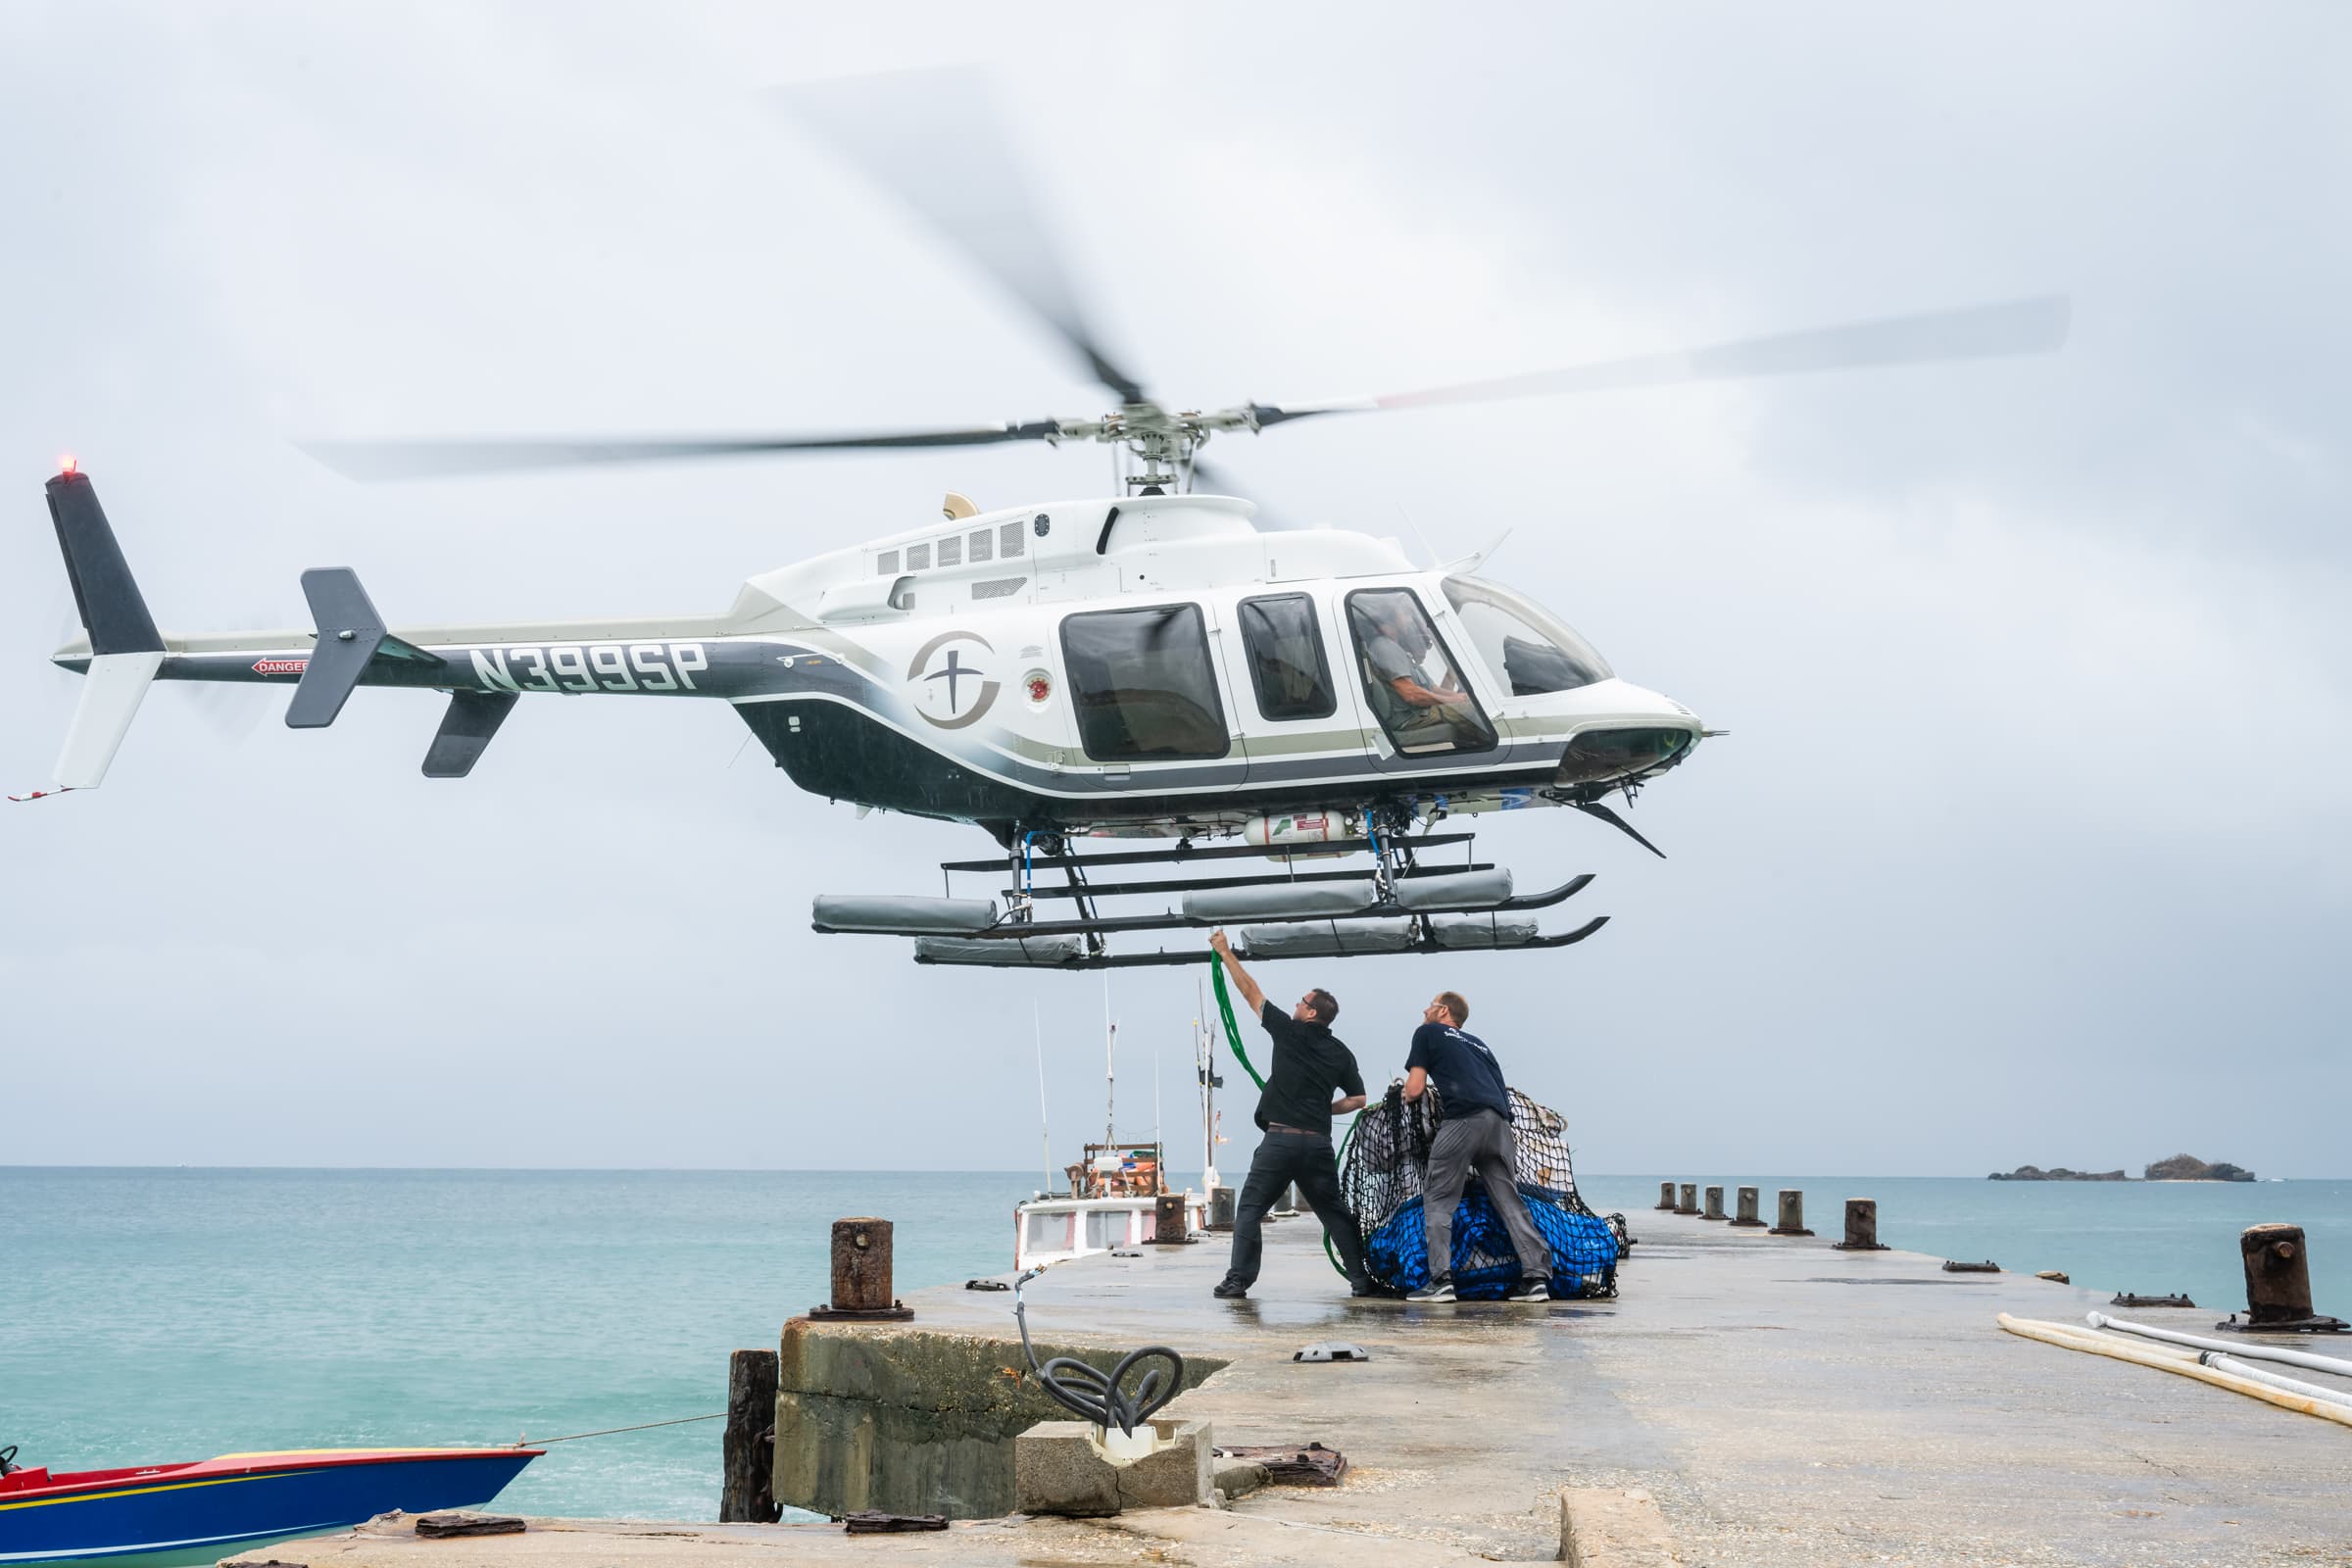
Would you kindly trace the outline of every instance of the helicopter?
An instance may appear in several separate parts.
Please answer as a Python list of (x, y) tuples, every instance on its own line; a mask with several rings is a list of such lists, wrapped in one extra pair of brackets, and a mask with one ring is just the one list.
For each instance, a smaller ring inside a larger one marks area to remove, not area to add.
[[(814, 930), (911, 938), (917, 962), (1060, 970), (1200, 962), (1199, 946), (1122, 951), (1121, 938), (1235, 924), (1237, 950), (1254, 958), (1569, 947), (1608, 918), (1546, 935), (1535, 916), (1583, 891), (1592, 875), (1527, 894), (1446, 823), (1497, 811), (1565, 807), (1655, 847), (1615, 809), (1716, 734), (1682, 703), (1624, 679), (1566, 620), (1481, 568), (1493, 550), (1418, 566), (1396, 541), (1340, 527), (1272, 527), (1200, 452), (1216, 436), (1262, 433), (1300, 419), (1565, 393), (2049, 352), (2064, 343), (2069, 304), (2049, 296), (1867, 320), (1669, 354), (1378, 396), (1177, 410), (1150, 395), (1088, 324), (993, 119), (953, 79), (910, 74), (793, 91), (786, 107), (1003, 285), (1117, 401), (1095, 416), (886, 432), (589, 440), (319, 442), (305, 450), (356, 479), (380, 480), (612, 463), (1031, 443), (1111, 447), (1119, 494), (984, 510), (952, 491), (933, 520), (748, 578), (726, 610), (700, 615), (391, 627), (347, 566), (302, 573), (314, 630), (167, 635), (159, 631), (89, 478), (70, 459), (45, 489), (86, 635), (53, 657), (87, 680), (51, 786), (19, 801), (98, 785), (155, 678), (288, 686), (288, 726), (326, 728), (360, 685), (434, 689), (450, 698), (422, 763), (429, 778), (467, 776), (523, 695), (703, 698), (727, 702), (797, 787), (858, 808), (975, 824), (997, 843), (994, 858), (945, 863), (942, 874), (1004, 878), (998, 897), (817, 896)], [(1101, 871), (1141, 864), (1179, 871), (1139, 881), (1098, 880)], [(1101, 839), (1155, 841), (1153, 848), (1080, 853)], [(1301, 869), (1305, 863), (1359, 855), (1369, 869)], [(1238, 874), (1193, 875), (1195, 865), (1238, 861)]]

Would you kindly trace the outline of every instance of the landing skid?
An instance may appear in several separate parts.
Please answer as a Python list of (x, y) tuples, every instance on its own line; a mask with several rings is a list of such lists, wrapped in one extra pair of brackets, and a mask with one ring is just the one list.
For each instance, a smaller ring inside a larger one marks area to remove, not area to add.
[[(1004, 858), (945, 862), (943, 876), (1011, 873), (997, 899), (821, 896), (814, 901), (812, 926), (820, 933), (889, 935), (912, 939), (917, 963), (1068, 970), (1184, 965), (1205, 960), (1204, 942), (1114, 953), (1112, 937), (1227, 927), (1239, 956), (1255, 960), (1484, 951), (1542, 951), (1579, 944), (1608, 922), (1604, 915), (1557, 934), (1540, 932), (1533, 912), (1560, 905), (1593, 881), (1590, 872), (1539, 894), (1517, 895), (1509, 871), (1471, 858), (1468, 832), (1412, 837), (1396, 834), (1284, 847), (1176, 845), (1164, 849), (1079, 856), (1057, 842), (1045, 854), (1024, 840)], [(1106, 866), (1186, 866), (1201, 860), (1269, 860), (1277, 868), (1260, 874), (1093, 882), (1092, 872)], [(1296, 860), (1368, 857), (1370, 865), (1348, 870), (1296, 870)], [(1106, 913), (1102, 901), (1159, 899), (1158, 907), (1127, 913)], [(1455, 845), (1466, 851), (1460, 864), (1422, 864), (1426, 852)], [(1064, 900), (1069, 915), (1049, 919), (1045, 906)], [(1058, 872), (1061, 886), (1040, 886), (1040, 876)]]

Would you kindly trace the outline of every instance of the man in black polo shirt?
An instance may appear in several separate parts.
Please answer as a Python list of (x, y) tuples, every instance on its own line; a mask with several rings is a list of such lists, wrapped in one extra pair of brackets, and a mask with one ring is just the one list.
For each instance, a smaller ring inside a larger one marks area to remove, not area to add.
[(1518, 1259), (1520, 1280), (1508, 1298), (1519, 1302), (1549, 1299), (1550, 1250), (1533, 1221), (1516, 1185), (1509, 1099), (1496, 1057), (1485, 1042), (1463, 1030), (1469, 1005), (1458, 993), (1445, 992), (1433, 1000), (1411, 1041), (1403, 1098), (1417, 1100), (1434, 1078), (1441, 1097), (1444, 1117), (1431, 1143), (1425, 1179), (1424, 1213), (1430, 1282), (1408, 1298), (1421, 1303), (1456, 1299), (1449, 1272), (1453, 1212), (1474, 1170), (1508, 1233)]
[(1262, 1218), (1285, 1188), (1295, 1183), (1330, 1236), (1355, 1295), (1375, 1293), (1365, 1269), (1360, 1232), (1342, 1200), (1330, 1132), (1333, 1116), (1360, 1109), (1367, 1098), (1353, 1054), (1329, 1030), (1339, 1006), (1328, 991), (1310, 990), (1288, 1016), (1275, 1007), (1235, 958), (1223, 931), (1212, 932), (1210, 943), (1242, 995), (1272, 1038), (1272, 1058), (1254, 1119), (1263, 1134), (1238, 1200), (1228, 1273), (1212, 1294), (1223, 1298), (1243, 1298), (1259, 1275)]

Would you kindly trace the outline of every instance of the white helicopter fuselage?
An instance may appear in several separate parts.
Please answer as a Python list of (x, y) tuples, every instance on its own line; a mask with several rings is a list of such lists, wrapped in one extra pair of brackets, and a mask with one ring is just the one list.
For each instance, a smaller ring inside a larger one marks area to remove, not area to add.
[[(306, 576), (319, 632), (117, 635), (113, 644), (61, 649), (59, 663), (121, 679), (91, 683), (90, 700), (134, 706), (148, 667), (156, 678), (327, 684), (335, 641), (363, 638), (318, 713), (289, 722), (324, 724), (353, 685), (430, 686), (454, 697), (425, 771), (462, 776), (522, 695), (703, 696), (729, 701), (796, 784), (863, 807), (978, 822), (998, 835), (1286, 833), (1282, 823), (1328, 813), (1334, 829), (1380, 808), (1393, 820), (1592, 800), (1680, 762), (1703, 731), (1689, 709), (1620, 679), (1575, 633), (1527, 601), (1461, 568), (1416, 569), (1395, 542), (1338, 529), (1259, 532), (1246, 500), (1200, 494), (1067, 501), (949, 519), (812, 558), (749, 579), (723, 613), (609, 620), (384, 628), (348, 571)], [(83, 478), (70, 473), (51, 485), (63, 539), (113, 539)], [(77, 721), (76, 736), (111, 731), (97, 773), (129, 720), (127, 710)], [(89, 759), (68, 750), (60, 784), (94, 784)], [(105, 554), (87, 543), (77, 576), (104, 583)]]

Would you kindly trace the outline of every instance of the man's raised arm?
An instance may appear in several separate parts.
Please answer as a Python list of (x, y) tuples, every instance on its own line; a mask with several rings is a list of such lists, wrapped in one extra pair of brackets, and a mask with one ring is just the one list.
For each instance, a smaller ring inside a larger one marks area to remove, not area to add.
[(1250, 1009), (1252, 1016), (1261, 1014), (1265, 1005), (1265, 998), (1261, 989), (1241, 965), (1234, 956), (1225, 933), (1220, 928), (1211, 932), (1210, 943)]

